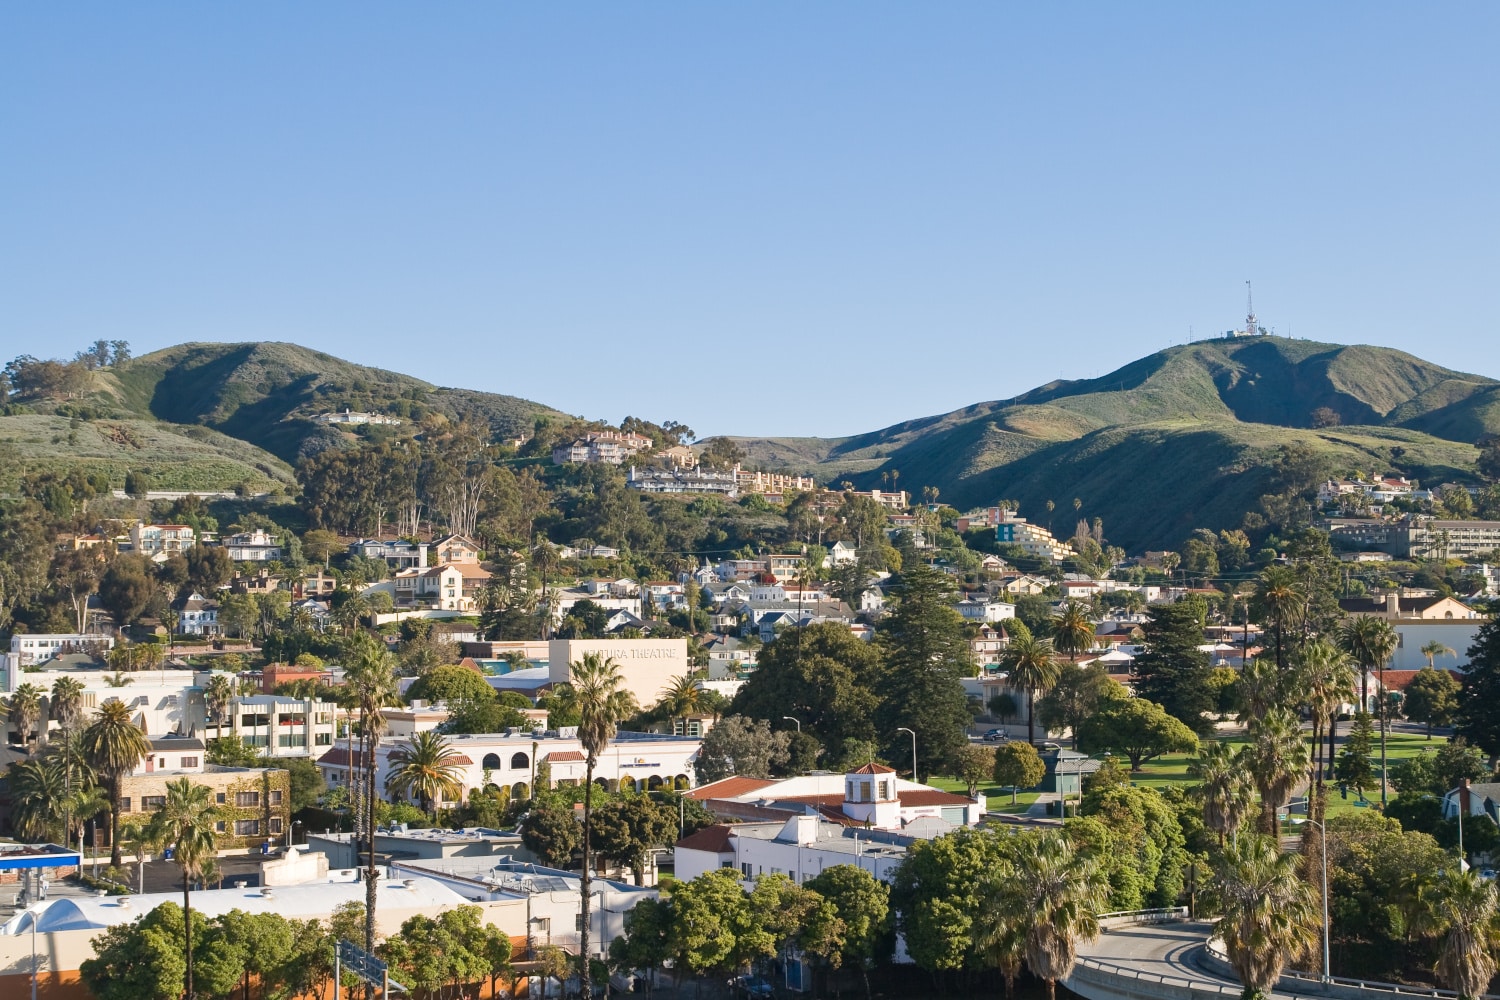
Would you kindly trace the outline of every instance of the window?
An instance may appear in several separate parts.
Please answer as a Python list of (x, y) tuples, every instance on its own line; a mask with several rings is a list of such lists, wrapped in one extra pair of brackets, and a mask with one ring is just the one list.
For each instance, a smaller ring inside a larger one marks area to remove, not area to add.
[(501, 761), (499, 756), (494, 753), (489, 753), (483, 756), (481, 767), (488, 770), (497, 770), (501, 768)]
[(330, 746), (332, 742), (332, 734), (327, 732), (315, 733), (315, 745), (322, 746)]
[(305, 747), (307, 744), (307, 737), (305, 733), (296, 733), (292, 734), (278, 734), (277, 745), (282, 748), (297, 747)]
[(525, 753), (517, 753), (512, 756), (510, 764), (512, 769), (527, 769), (529, 766), (529, 756)]
[(269, 725), (270, 718), (268, 714), (241, 714), (240, 721), (241, 726), (246, 727), (265, 726)]
[(259, 836), (261, 824), (259, 819), (255, 820), (236, 820), (234, 824), (234, 832), (235, 836)]
[(221, 834), (226, 832), (226, 821), (217, 821), (214, 825), (215, 832)]
[(753, 875), (752, 868), (753, 866), (749, 863), (742, 863), (740, 866), (742, 874), (746, 879)]
[(183, 757), (181, 760), (181, 767), (184, 769), (191, 768), (195, 768), (199, 766), (199, 757)]
[(280, 805), (282, 801), (283, 795), (282, 790), (271, 790), (269, 793), (269, 804), (273, 806)]
[(245, 792), (235, 792), (235, 806), (240, 808), (253, 807), (258, 807), (260, 804), (260, 793), (257, 791), (251, 791)]
[(123, 813), (128, 813), (132, 811), (132, 803), (130, 797), (123, 797), (121, 801), (120, 811)]
[(215, 794), (215, 800), (216, 804), (221, 805), (225, 804), (226, 800), (226, 793), (220, 791)]
[(164, 806), (166, 800), (164, 795), (141, 796), (141, 807), (143, 811), (156, 809)]
[(281, 818), (277, 817), (272, 817), (270, 821), (269, 829), (271, 834), (278, 834), (282, 832), (283, 828)]

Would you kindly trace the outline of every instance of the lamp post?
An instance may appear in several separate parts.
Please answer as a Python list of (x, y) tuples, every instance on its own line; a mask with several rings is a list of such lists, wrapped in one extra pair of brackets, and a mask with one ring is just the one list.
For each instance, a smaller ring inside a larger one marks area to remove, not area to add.
[(917, 750), (917, 738), (916, 734), (912, 729), (905, 727), (898, 727), (897, 731), (910, 734), (912, 743), (913, 764), (912, 779), (914, 783), (918, 783)]
[(1322, 982), (1327, 983), (1331, 981), (1330, 968), (1330, 949), (1329, 936), (1330, 932), (1328, 899), (1326, 826), (1322, 822), (1306, 818), (1291, 820), (1295, 825), (1310, 824), (1320, 829), (1323, 926), (1323, 955)]
[(800, 726), (800, 720), (794, 717), (788, 716), (783, 716), (782, 719), (788, 721), (793, 721), (796, 726), (796, 730), (799, 735), (801, 731)]

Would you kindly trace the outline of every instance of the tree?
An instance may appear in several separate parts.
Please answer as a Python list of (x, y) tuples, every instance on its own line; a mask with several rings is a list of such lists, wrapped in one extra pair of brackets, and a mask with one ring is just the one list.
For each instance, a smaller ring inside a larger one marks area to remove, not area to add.
[(835, 938), (823, 934), (824, 950), (814, 952), (835, 968), (851, 965), (861, 969), (867, 997), (871, 994), (868, 971), (877, 958), (877, 951), (887, 934), (890, 892), (888, 887), (862, 868), (846, 864), (827, 867), (816, 877), (805, 882), (805, 887), (820, 895), (833, 908), (835, 917), (842, 923), (842, 936)]
[(503, 702), (497, 697), (461, 701), (452, 706), (448, 719), (441, 727), (444, 732), (450, 734), (478, 734), (503, 732), (512, 728), (527, 728), (529, 724), (525, 716), (517, 708)]
[(1214, 863), (1224, 913), (1215, 926), (1215, 934), (1223, 942), (1230, 962), (1245, 988), (1245, 1000), (1255, 1000), (1268, 996), (1288, 962), (1297, 959), (1316, 942), (1321, 920), (1316, 895), (1300, 874), (1301, 854), (1281, 851), (1271, 836), (1249, 835), (1240, 837), (1217, 856)]
[(1110, 678), (1105, 668), (1097, 663), (1081, 666), (1071, 662), (1059, 664), (1059, 671), (1056, 683), (1037, 703), (1036, 710), (1046, 731), (1067, 729), (1072, 733), (1073, 749), (1078, 749), (1078, 734), (1082, 724), (1106, 703), (1128, 697), (1126, 690)]
[(1447, 646), (1439, 640), (1434, 639), (1420, 647), (1420, 652), (1426, 657), (1428, 668), (1435, 667), (1435, 658), (1439, 656), (1457, 656), (1455, 650)]
[(1198, 755), (1189, 765), (1188, 774), (1200, 783), (1194, 791), (1203, 804), (1205, 826), (1216, 834), (1221, 848), (1228, 838), (1233, 838), (1253, 804), (1253, 787), (1243, 750), (1232, 750), (1228, 744), (1215, 740), (1206, 740), (1199, 745)]
[(1457, 712), (1462, 685), (1447, 671), (1437, 671), (1430, 665), (1417, 672), (1405, 689), (1403, 706), (1406, 716), (1413, 721), (1425, 723), (1427, 738), (1431, 739), (1434, 725), (1449, 725)]
[(451, 705), (471, 700), (485, 701), (494, 699), (496, 695), (495, 689), (490, 686), (481, 673), (469, 667), (455, 664), (447, 664), (433, 667), (421, 675), (405, 693), (409, 701), (422, 700), (430, 702), (444, 702)]
[(201, 594), (209, 595), (228, 582), (234, 573), (234, 564), (225, 548), (218, 546), (209, 547), (200, 543), (191, 547), (185, 555), (188, 571), (188, 584), (195, 591)]
[(1198, 746), (1197, 737), (1193, 731), (1159, 705), (1139, 697), (1108, 703), (1083, 724), (1080, 743), (1086, 752), (1093, 753), (1104, 751), (1123, 753), (1129, 760), (1132, 771), (1139, 771), (1144, 763), (1165, 753), (1192, 751)]
[(897, 915), (897, 929), (905, 940), (908, 951), (916, 965), (929, 970), (960, 969), (972, 958), (971, 938), (975, 915), (986, 911), (982, 903), (983, 888), (990, 879), (998, 883), (1012, 874), (1009, 855), (1000, 839), (993, 833), (963, 828), (933, 840), (913, 843), (891, 882), (890, 902)]
[(205, 706), (216, 727), (216, 733), (221, 735), (225, 714), (235, 697), (235, 680), (226, 673), (214, 672), (204, 688)]
[(536, 802), (522, 820), (520, 826), (523, 843), (550, 867), (565, 868), (580, 845), (582, 837), (580, 825), (573, 815), (571, 808), (548, 802)]
[(669, 846), (678, 836), (678, 817), (676, 812), (644, 795), (624, 795), (601, 806), (595, 811), (592, 837), (600, 854), (631, 867), (637, 885), (645, 885), (645, 862), (654, 850)]
[(1003, 887), (996, 902), (1003, 919), (1015, 927), (1024, 941), (1023, 949), (1027, 968), (1047, 983), (1049, 1000), (1055, 1000), (1056, 982), (1072, 973), (1079, 941), (1095, 939), (1099, 932), (1097, 913), (1105, 908), (1104, 883), (1098, 878), (1095, 861), (1075, 851), (1067, 837), (1055, 835), (1033, 835), (1019, 839), (1014, 856), (1014, 874)]
[(375, 945), (377, 886), (379, 876), (375, 852), (375, 756), (380, 736), (386, 725), (381, 709), (395, 697), (396, 687), (391, 655), (380, 641), (363, 632), (348, 639), (345, 647), (346, 689), (358, 707), (361, 744), (359, 759), (363, 762), (362, 789), (364, 802), (371, 804), (363, 812), (366, 858), (364, 877), (366, 887), (365, 920), (365, 951), (373, 953)]
[[(918, 751), (929, 758), (922, 766), (931, 774), (965, 742), (964, 730), (972, 718), (961, 679), (969, 673), (970, 651), (962, 619), (949, 603), (953, 578), (922, 566), (905, 569), (895, 591), (901, 603), (883, 619), (877, 640), (884, 654), (884, 663), (874, 685), (881, 702), (875, 713), (877, 731), (888, 740), (891, 756), (898, 760), (911, 749), (898, 727), (909, 728), (917, 733)], [(921, 769), (916, 760), (911, 763), (914, 777)]]
[[(1393, 626), (1385, 620), (1366, 615), (1356, 617), (1340, 624), (1337, 634), (1339, 644), (1361, 668), (1360, 711), (1368, 711), (1369, 703), (1367, 687), (1369, 670), (1379, 668), (1382, 696), (1378, 704), (1380, 723), (1381, 773), (1386, 774), (1386, 751), (1387, 705), (1385, 697), (1384, 668), (1398, 646), (1399, 638)], [(1386, 804), (1387, 794), (1386, 783), (1382, 776), (1381, 791), (1382, 807)]]
[(634, 697), (623, 688), (624, 680), (615, 661), (597, 652), (585, 653), (581, 661), (570, 664), (572, 686), (576, 694), (580, 719), (578, 737), (586, 757), (583, 826), (583, 870), (581, 882), (581, 917), (580, 954), (583, 958), (581, 989), (583, 1000), (592, 999), (592, 980), (589, 959), (589, 946), (591, 858), (591, 830), (594, 786), (593, 775), (599, 757), (616, 733), (620, 721), (632, 714), (636, 708)]
[[(1296, 670), (1292, 676), (1295, 684), (1300, 690), (1313, 722), (1312, 743), (1316, 765), (1315, 781), (1318, 791), (1322, 788), (1325, 772), (1321, 732), (1332, 732), (1338, 712), (1354, 694), (1354, 673), (1349, 657), (1335, 645), (1320, 638), (1307, 642), (1298, 653)], [(1328, 755), (1331, 764), (1334, 743), (1330, 737)], [(1277, 674), (1277, 678), (1286, 678), (1286, 674)], [(1265, 711), (1262, 706), (1257, 713)]]
[(672, 884), (670, 895), (672, 923), (669, 939), (672, 943), (674, 968), (683, 968), (697, 976), (712, 971), (726, 971), (733, 967), (740, 947), (739, 935), (751, 929), (753, 919), (746, 895), (740, 886), (738, 872), (728, 869), (718, 869), (699, 876), (689, 882)]
[(165, 784), (165, 802), (152, 821), (158, 825), (163, 843), (170, 843), (174, 849), (174, 859), (182, 872), (184, 936), (185, 995), (194, 996), (193, 979), (192, 915), (190, 905), (191, 881), (200, 876), (205, 862), (216, 855), (217, 840), (214, 828), (219, 812), (213, 803), (212, 792), (208, 786), (196, 784), (186, 777)]
[(609, 952), (612, 967), (619, 971), (640, 970), (647, 972), (648, 990), (654, 986), (655, 971), (672, 957), (672, 942), (670, 938), (674, 922), (671, 898), (647, 898), (639, 901), (624, 917), (624, 934), (611, 941)]
[(102, 548), (91, 547), (80, 549), (61, 549), (53, 556), (50, 575), (53, 586), (68, 602), (73, 611), (75, 631), (81, 635), (88, 632), (89, 599), (97, 590), (106, 567), (105, 554)]
[(1301, 739), (1299, 721), (1291, 711), (1276, 709), (1251, 722), (1249, 729), (1250, 742), (1241, 753), (1261, 796), (1262, 828), (1266, 834), (1274, 834), (1277, 828), (1276, 812), (1287, 802), (1292, 790), (1306, 778), (1308, 769), (1308, 751)]
[(1210, 683), (1209, 657), (1197, 648), (1203, 643), (1203, 623), (1197, 607), (1191, 601), (1154, 607), (1143, 630), (1145, 651), (1136, 658), (1134, 666), (1137, 676), (1135, 687), (1137, 696), (1155, 702), (1198, 734), (1212, 733), (1213, 723), (1208, 717), (1215, 705)]
[(111, 866), (118, 867), (122, 861), (118, 833), (123, 778), (131, 773), (151, 750), (150, 744), (143, 733), (134, 723), (130, 709), (120, 699), (112, 698), (99, 705), (97, 718), (84, 730), (83, 748), (90, 766), (104, 783), (109, 800), (111, 855)]
[(1293, 569), (1285, 566), (1272, 566), (1265, 570), (1257, 581), (1252, 600), (1253, 613), (1261, 619), (1270, 618), (1275, 634), (1276, 666), (1281, 670), (1286, 670), (1285, 632), (1288, 625), (1296, 622), (1306, 608), (1306, 595), (1301, 581)]
[(135, 922), (115, 924), (94, 940), (94, 956), (80, 963), (80, 977), (97, 1000), (180, 1000), (184, 991), (184, 943), (187, 939), (182, 911), (173, 903), (167, 902), (156, 907)]
[(769, 778), (774, 768), (785, 762), (789, 756), (790, 733), (773, 732), (765, 720), (754, 720), (736, 715), (726, 716), (704, 736), (695, 769), (701, 783), (710, 783), (732, 776)]
[(760, 650), (757, 667), (736, 694), (730, 709), (733, 714), (768, 720), (779, 727), (785, 715), (799, 719), (803, 732), (816, 736), (824, 746), (839, 747), (848, 739), (870, 740), (876, 735), (873, 717), (879, 701), (872, 687), (880, 670), (880, 649), (854, 636), (846, 626), (825, 621), (787, 632)]
[(1494, 617), (1481, 626), (1468, 652), (1469, 668), (1465, 675), (1455, 720), (1457, 732), (1489, 755), (1492, 768), (1500, 755), (1500, 617)]
[(1365, 712), (1358, 712), (1346, 743), (1338, 759), (1336, 771), (1338, 779), (1343, 783), (1355, 789), (1361, 801), (1365, 800), (1365, 791), (1374, 783), (1374, 771), (1371, 758), (1373, 730), (1371, 716)]
[(960, 748), (952, 763), (952, 776), (966, 784), (968, 798), (975, 799), (980, 783), (992, 778), (996, 765), (996, 754), (993, 748), (971, 744)]
[(1429, 935), (1442, 937), (1435, 972), (1441, 981), (1467, 1000), (1480, 997), (1496, 974), (1495, 949), (1500, 936), (1500, 901), (1494, 881), (1481, 879), (1476, 872), (1462, 870), (1455, 866), (1446, 868), (1420, 890), (1418, 927)]
[(37, 726), (43, 714), (42, 699), (43, 690), (35, 684), (23, 683), (16, 688), (6, 704), (6, 713), (10, 719), (23, 748), (29, 748), (36, 735)]
[(1051, 631), (1053, 643), (1057, 650), (1069, 656), (1070, 660), (1076, 661), (1079, 655), (1092, 648), (1095, 638), (1096, 626), (1083, 604), (1069, 599), (1051, 619)]
[(390, 766), (385, 783), (388, 793), (404, 797), (414, 797), (425, 812), (429, 812), (436, 821), (438, 803), (445, 799), (459, 799), (463, 789), (461, 769), (458, 759), (461, 755), (438, 733), (429, 731), (413, 734), (405, 746), (390, 753)]
[(1045, 778), (1046, 766), (1033, 744), (1010, 741), (995, 748), (993, 778), (999, 785), (1010, 787), (1012, 795), (1012, 804), (1017, 803), (1017, 789), (1029, 789), (1039, 784)]
[(1028, 693), (1028, 743), (1034, 743), (1034, 725), (1037, 714), (1037, 694), (1047, 692), (1056, 684), (1060, 676), (1060, 669), (1051, 640), (1039, 639), (1027, 635), (1013, 638), (1001, 655), (1001, 665), (1008, 675), (1007, 679), (1009, 686)]
[(151, 577), (145, 558), (131, 553), (117, 557), (109, 566), (99, 581), (98, 594), (100, 603), (119, 626), (127, 626), (138, 619), (156, 592), (156, 585)]

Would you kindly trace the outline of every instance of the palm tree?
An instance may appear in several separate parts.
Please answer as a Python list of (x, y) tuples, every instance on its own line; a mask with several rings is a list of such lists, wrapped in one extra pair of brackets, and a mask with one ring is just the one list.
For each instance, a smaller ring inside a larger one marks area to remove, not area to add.
[(1236, 695), (1239, 706), (1237, 722), (1247, 723), (1282, 705), (1284, 697), (1285, 678), (1270, 661), (1255, 659), (1244, 666), (1236, 683)]
[(1244, 986), (1246, 1000), (1267, 996), (1287, 964), (1316, 944), (1321, 914), (1313, 888), (1298, 874), (1302, 856), (1294, 852), (1282, 852), (1273, 836), (1249, 835), (1228, 846), (1214, 861), (1224, 911), (1213, 932), (1223, 943), (1230, 961)]
[(8, 772), (12, 805), (12, 823), (18, 836), (24, 840), (36, 841), (51, 840), (64, 825), (63, 807), (66, 796), (63, 771), (36, 759), (29, 759), (16, 762)]
[(89, 764), (105, 785), (109, 801), (111, 853), (111, 866), (118, 867), (122, 862), (118, 834), (122, 779), (133, 771), (150, 751), (150, 744), (143, 732), (134, 724), (129, 707), (117, 699), (111, 699), (100, 706), (97, 717), (84, 731), (83, 748)]
[(581, 994), (584, 1000), (592, 999), (589, 949), (592, 797), (594, 784), (593, 774), (598, 758), (615, 734), (619, 722), (630, 715), (635, 708), (633, 695), (622, 688), (624, 680), (615, 661), (594, 652), (585, 654), (582, 661), (571, 664), (572, 684), (577, 700), (580, 719), (578, 735), (586, 756), (586, 783), (584, 792), (583, 841), (583, 869), (581, 883), (582, 924), (581, 929)]
[(1083, 604), (1069, 599), (1051, 619), (1054, 646), (1059, 651), (1065, 653), (1075, 662), (1082, 653), (1092, 648), (1096, 633), (1095, 625)]
[(1227, 838), (1233, 838), (1253, 804), (1253, 784), (1247, 769), (1244, 750), (1232, 750), (1228, 744), (1215, 740), (1201, 742), (1197, 758), (1189, 764), (1188, 774), (1200, 782), (1196, 792), (1203, 801), (1205, 825), (1217, 834), (1221, 848)]
[(431, 812), (435, 822), (437, 817), (436, 803), (443, 798), (458, 798), (462, 792), (461, 768), (457, 761), (460, 755), (437, 732), (421, 732), (411, 737), (405, 748), (396, 750), (390, 754), (390, 768), (385, 782), (388, 793), (416, 798), (425, 812)]
[(43, 690), (35, 684), (25, 683), (17, 687), (9, 700), (8, 713), (23, 748), (28, 749), (42, 715), (42, 700)]
[(83, 822), (109, 807), (101, 790), (97, 786), (96, 777), (90, 765), (84, 743), (84, 730), (77, 728), (68, 728), (61, 731), (60, 736), (49, 744), (44, 757), (48, 765), (57, 768), (63, 776), (64, 794), (64, 838), (71, 844), (75, 826), (81, 838)]
[(1387, 804), (1388, 782), (1386, 778), (1387, 762), (1387, 694), (1384, 682), (1384, 669), (1399, 643), (1399, 636), (1388, 621), (1364, 614), (1340, 624), (1337, 635), (1339, 644), (1361, 668), (1361, 711), (1368, 711), (1368, 674), (1370, 669), (1378, 667), (1381, 692), (1378, 709), (1380, 722), (1381, 750), (1381, 796), (1382, 808)]
[(1075, 852), (1065, 835), (1024, 837), (1017, 845), (1014, 859), (1015, 871), (1008, 889), (999, 900), (1001, 919), (1022, 936), (1026, 964), (1033, 974), (1047, 981), (1049, 1000), (1055, 1000), (1055, 984), (1072, 972), (1079, 940), (1091, 940), (1099, 934), (1098, 912), (1105, 907), (1108, 882), (1098, 876), (1095, 862)]
[(1015, 889), (1006, 871), (1006, 878), (995, 877), (984, 886), (981, 893), (982, 904), (974, 915), (971, 930), (972, 943), (986, 964), (997, 969), (1004, 978), (1007, 998), (1013, 995), (1015, 981), (1022, 969), (1025, 958), (1026, 935), (1023, 923), (1010, 918), (1013, 907), (1008, 904), (1009, 896)]
[(378, 640), (362, 632), (352, 637), (346, 648), (346, 687), (358, 705), (361, 740), (360, 754), (364, 769), (362, 780), (366, 808), (363, 815), (367, 856), (365, 876), (366, 890), (365, 934), (367, 951), (373, 953), (375, 945), (375, 919), (378, 872), (375, 862), (375, 755), (386, 723), (380, 709), (396, 695), (396, 684), (391, 655)]
[(698, 685), (698, 676), (696, 672), (691, 672), (671, 679), (658, 702), (659, 710), (665, 711), (670, 719), (684, 717), (698, 710), (701, 702), (701, 689)]
[(1034, 726), (1035, 706), (1038, 695), (1051, 690), (1060, 677), (1061, 670), (1052, 641), (1027, 635), (1012, 639), (1001, 655), (1001, 665), (1008, 673), (1009, 686), (1028, 691), (1028, 742), (1034, 743)]
[(1262, 830), (1274, 836), (1277, 828), (1277, 812), (1300, 782), (1306, 779), (1308, 770), (1308, 751), (1301, 739), (1299, 721), (1291, 711), (1277, 708), (1251, 723), (1249, 728), (1250, 742), (1243, 751), (1248, 769), (1261, 796)]
[[(1312, 744), (1316, 761), (1315, 782), (1320, 792), (1324, 783), (1325, 771), (1321, 734), (1324, 730), (1332, 734), (1339, 708), (1354, 695), (1355, 673), (1349, 657), (1335, 645), (1321, 638), (1310, 641), (1300, 650), (1296, 679), (1312, 718), (1313, 727)], [(1331, 764), (1334, 747), (1330, 738), (1327, 761)]]
[(1420, 652), (1426, 657), (1429, 668), (1435, 668), (1435, 658), (1439, 656), (1457, 656), (1456, 650), (1445, 645), (1439, 640), (1434, 639), (1420, 647)]
[(83, 714), (82, 699), (84, 684), (76, 678), (64, 676), (57, 679), (52, 686), (50, 696), (49, 715), (65, 730), (74, 729), (82, 720)]
[(185, 970), (185, 997), (193, 998), (192, 932), (190, 898), (192, 880), (200, 876), (206, 863), (216, 855), (217, 842), (215, 826), (219, 813), (213, 803), (212, 792), (208, 786), (196, 784), (186, 777), (165, 784), (165, 802), (153, 819), (163, 842), (174, 845), (174, 859), (181, 869), (184, 901), (185, 939), (184, 944)]
[(1433, 935), (1443, 935), (1435, 971), (1440, 980), (1467, 1000), (1479, 997), (1496, 973), (1495, 951), (1500, 942), (1500, 899), (1495, 882), (1483, 880), (1474, 872), (1445, 867), (1419, 894), (1418, 929)]
[(205, 707), (214, 720), (216, 728), (216, 736), (222, 736), (222, 726), (226, 711), (234, 700), (236, 684), (229, 675), (222, 673), (214, 673), (204, 688)]
[(1253, 598), (1259, 614), (1271, 617), (1275, 632), (1276, 661), (1278, 669), (1285, 669), (1284, 635), (1287, 624), (1294, 621), (1306, 606), (1306, 596), (1302, 583), (1292, 569), (1281, 565), (1266, 568), (1257, 582)]
[(144, 866), (151, 853), (161, 845), (161, 827), (159, 823), (139, 820), (125, 823), (121, 831), (122, 846), (134, 856), (138, 865), (138, 884), (143, 892)]

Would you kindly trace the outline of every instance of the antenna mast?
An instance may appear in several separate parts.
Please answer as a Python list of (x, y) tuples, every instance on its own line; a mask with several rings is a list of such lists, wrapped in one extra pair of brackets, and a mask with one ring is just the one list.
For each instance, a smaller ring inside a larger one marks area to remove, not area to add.
[(1246, 280), (1247, 292), (1247, 314), (1245, 336), (1256, 336), (1259, 332), (1259, 326), (1253, 308), (1253, 300), (1252, 289), (1250, 280)]

